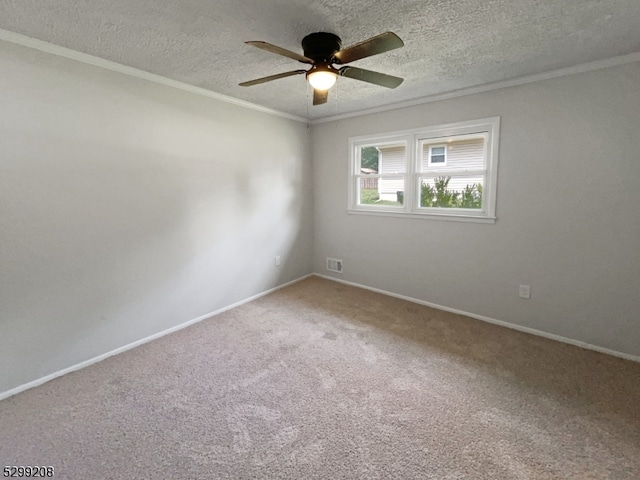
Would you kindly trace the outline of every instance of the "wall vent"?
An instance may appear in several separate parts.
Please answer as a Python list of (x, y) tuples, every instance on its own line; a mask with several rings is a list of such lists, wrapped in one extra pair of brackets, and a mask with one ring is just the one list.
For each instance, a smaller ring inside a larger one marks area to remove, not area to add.
[(341, 259), (329, 258), (328, 256), (326, 259), (326, 267), (328, 271), (339, 273), (342, 273), (343, 267), (343, 263)]

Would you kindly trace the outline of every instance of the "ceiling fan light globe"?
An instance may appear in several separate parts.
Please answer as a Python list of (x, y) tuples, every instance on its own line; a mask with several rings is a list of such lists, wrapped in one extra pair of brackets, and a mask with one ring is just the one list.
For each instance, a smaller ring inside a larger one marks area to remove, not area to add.
[(324, 91), (329, 89), (335, 84), (337, 77), (335, 73), (328, 71), (321, 71), (323, 70), (311, 72), (307, 77), (308, 81), (315, 90), (319, 90)]

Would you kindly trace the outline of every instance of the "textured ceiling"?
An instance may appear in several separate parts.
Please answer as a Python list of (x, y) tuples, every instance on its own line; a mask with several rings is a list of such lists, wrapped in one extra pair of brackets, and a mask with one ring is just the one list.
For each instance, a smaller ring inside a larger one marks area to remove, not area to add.
[[(314, 119), (367, 109), (498, 81), (516, 78), (640, 51), (640, 0), (632, 0), (314, 0), (73, 0), (0, 0), (0, 28), (291, 114)], [(404, 40), (406, 47), (356, 62), (351, 65), (385, 72), (406, 79), (395, 91), (346, 78), (340, 78), (326, 105), (312, 107), (303, 75), (251, 87), (238, 87), (238, 82), (300, 68), (301, 63), (244, 45), (245, 40), (263, 40), (301, 53), (300, 41), (307, 33), (325, 30), (339, 35), (345, 47), (386, 31), (394, 31)]]

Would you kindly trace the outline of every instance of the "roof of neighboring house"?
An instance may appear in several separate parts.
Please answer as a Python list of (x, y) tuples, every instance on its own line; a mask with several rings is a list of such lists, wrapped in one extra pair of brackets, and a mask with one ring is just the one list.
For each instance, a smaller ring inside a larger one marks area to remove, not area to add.
[(374, 174), (378, 173), (377, 170), (369, 168), (361, 168), (361, 173), (368, 174)]

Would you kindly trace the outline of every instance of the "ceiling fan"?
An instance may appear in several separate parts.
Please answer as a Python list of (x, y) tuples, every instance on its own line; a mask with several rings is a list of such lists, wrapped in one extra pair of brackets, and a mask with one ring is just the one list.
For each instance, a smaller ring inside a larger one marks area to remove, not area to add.
[(302, 41), (304, 56), (294, 52), (263, 41), (247, 41), (246, 44), (311, 65), (308, 70), (300, 69), (273, 75), (241, 83), (240, 86), (251, 86), (294, 75), (305, 74), (307, 80), (314, 89), (313, 106), (327, 103), (328, 91), (334, 84), (338, 75), (390, 88), (395, 88), (403, 82), (402, 78), (356, 67), (346, 66), (337, 69), (333, 64), (342, 65), (361, 59), (389, 51), (404, 46), (403, 42), (395, 33), (386, 32), (344, 49), (340, 37), (332, 33), (316, 32), (305, 36)]

